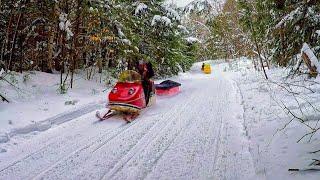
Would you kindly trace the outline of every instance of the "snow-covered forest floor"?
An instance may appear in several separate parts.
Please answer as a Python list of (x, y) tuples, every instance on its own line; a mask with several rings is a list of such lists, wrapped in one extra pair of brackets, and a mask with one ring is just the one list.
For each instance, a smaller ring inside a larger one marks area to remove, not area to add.
[(13, 72), (5, 76), (5, 77), (13, 86), (4, 81), (0, 81), (0, 86), (1, 90), (8, 98), (11, 103), (0, 103), (0, 114), (1, 118), (0, 125), (0, 143), (6, 142), (10, 140), (10, 138), (18, 134), (22, 134), (35, 133), (49, 129), (51, 127), (72, 119), (99, 108), (104, 107), (104, 103), (106, 102), (106, 95), (102, 92), (105, 88), (104, 84), (100, 82), (100, 77), (93, 77), (90, 81), (86, 80), (85, 74), (77, 74), (75, 77), (75, 81), (73, 89), (69, 89), (66, 94), (60, 94), (59, 91), (60, 74), (52, 74), (35, 71), (37, 72), (26, 72), (22, 74)]
[[(262, 73), (254, 71), (250, 62), (243, 58), (233, 64), (212, 62), (212, 75), (204, 75), (200, 70), (201, 63), (194, 64), (190, 72), (181, 74), (171, 79), (182, 83), (182, 90), (180, 94), (170, 97), (157, 97), (157, 104), (147, 109), (132, 124), (126, 124), (120, 117), (99, 123), (95, 118), (95, 110), (102, 110), (106, 99), (105, 87), (95, 80), (86, 82), (79, 74), (74, 88), (64, 95), (59, 95), (56, 90), (58, 86), (59, 76), (36, 72), (25, 81), (23, 76), (16, 77), (18, 92), (11, 87), (2, 85), (12, 103), (0, 103), (0, 179), (144, 179), (166, 179), (170, 178), (183, 179), (319, 179), (320, 174), (316, 172), (288, 172), (288, 168), (308, 168), (313, 159), (317, 159), (318, 153), (308, 153), (320, 149), (318, 142), (320, 137), (317, 132), (311, 139), (307, 137), (296, 143), (303, 135), (311, 131), (308, 127), (295, 120), (288, 124), (292, 117), (285, 112), (281, 106), (281, 100), (294, 113), (299, 114), (301, 108), (309, 107), (307, 103), (299, 102), (300, 106), (297, 106), (295, 97), (284, 88), (283, 81), (285, 70), (275, 68), (267, 71), (272, 82), (263, 79)], [(316, 80), (305, 85), (312, 90), (297, 86), (298, 78), (288, 80), (296, 85), (291, 90), (297, 96), (308, 96), (314, 105), (320, 97)], [(316, 127), (317, 113), (310, 110), (303, 110), (303, 118), (308, 118), (307, 125)]]
[[(274, 68), (267, 71), (269, 77), (269, 81), (265, 80), (262, 72), (253, 71), (251, 63), (245, 63), (236, 63), (230, 68), (225, 68), (235, 72), (231, 73), (227, 73), (235, 82), (239, 88), (240, 93), (242, 97), (242, 103), (244, 110), (244, 124), (245, 130), (250, 142), (250, 152), (254, 160), (256, 174), (262, 179), (319, 179), (320, 173), (315, 171), (295, 172), (288, 172), (288, 169), (303, 168), (312, 168), (308, 165), (313, 162), (312, 159), (319, 159), (319, 153), (309, 153), (320, 149), (318, 141), (320, 137), (319, 133), (315, 133), (312, 137), (308, 136), (302, 139), (300, 138), (313, 131), (305, 125), (316, 128), (318, 124), (319, 111), (314, 110), (319, 104), (320, 94), (318, 80), (299, 77), (291, 78), (287, 78), (287, 70), (282, 68)], [(294, 119), (288, 110), (299, 118), (306, 120), (306, 125), (301, 124), (298, 119)]]

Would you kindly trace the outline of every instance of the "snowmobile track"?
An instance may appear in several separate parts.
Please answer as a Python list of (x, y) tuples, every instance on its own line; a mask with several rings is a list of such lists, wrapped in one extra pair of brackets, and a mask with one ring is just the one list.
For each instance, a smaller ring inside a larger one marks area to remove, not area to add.
[[(153, 129), (154, 128), (156, 128), (156, 130), (152, 131), (151, 137), (145, 135), (149, 135), (147, 132), (140, 140), (124, 157), (116, 164), (114, 166), (111, 170), (104, 175), (101, 179), (112, 179), (115, 173), (116, 173), (121, 170), (127, 162), (129, 162), (133, 157), (138, 155), (144, 148), (148, 147), (150, 143), (151, 143), (156, 139), (158, 135), (163, 133), (166, 128), (167, 128), (175, 122), (176, 122), (174, 118), (172, 117), (169, 119), (165, 121), (168, 121), (164, 123), (159, 127), (154, 125), (149, 131)], [(184, 113), (190, 110), (185, 107), (191, 106), (189, 105), (194, 102), (193, 100), (196, 98), (192, 98), (192, 99), (182, 107), (181, 108), (180, 112), (176, 112), (179, 113)], [(181, 128), (177, 135), (183, 130)], [(186, 125), (190, 124), (190, 119)], [(167, 149), (168, 147), (164, 148)], [(195, 110), (192, 111), (195, 112)], [(171, 140), (174, 141), (174, 140), (175, 139)]]
[[(150, 140), (148, 144), (141, 145), (145, 148), (143, 148), (138, 151), (134, 152), (133, 156), (117, 164), (109, 173), (101, 179), (125, 179), (130, 177), (126, 176), (128, 168), (137, 161), (144, 161), (140, 158), (141, 154), (148, 154), (148, 158), (148, 163), (142, 165), (144, 170), (140, 169), (141, 173), (137, 176), (134, 176), (134, 179), (143, 179), (147, 178), (149, 173), (152, 171), (154, 166), (156, 166), (159, 160), (167, 150), (170, 147), (182, 136), (184, 132), (196, 123), (195, 119), (201, 116), (196, 108), (188, 109), (185, 107), (181, 107), (182, 110), (178, 113), (183, 114), (190, 114), (189, 118), (181, 118), (176, 120), (170, 119), (169, 123), (162, 129), (154, 139)], [(199, 104), (201, 100), (205, 98), (205, 95), (201, 95), (200, 97), (189, 99), (193, 104)], [(158, 146), (161, 141), (163, 142), (160, 148), (155, 151), (155, 147)], [(190, 106), (188, 103), (186, 107)], [(150, 155), (148, 151), (152, 153)], [(215, 141), (218, 143), (219, 143), (219, 141)], [(154, 150), (149, 150), (153, 148)], [(220, 129), (222, 128), (220, 125)], [(144, 158), (144, 156), (141, 157)]]
[[(122, 134), (123, 133), (132, 126), (134, 126), (138, 121), (138, 120), (128, 124), (124, 124), (116, 129), (112, 130), (112, 132), (105, 134), (101, 139), (94, 141), (97, 142), (100, 140), (107, 138), (107, 140), (103, 143), (98, 146), (100, 147), (95, 148), (94, 152), (96, 151), (109, 142), (114, 138)], [(62, 162), (67, 160), (68, 158), (72, 158), (72, 156), (78, 154), (82, 151), (94, 145), (94, 143), (91, 143), (89, 146), (87, 145), (76, 150), (61, 158), (51, 166), (41, 171), (40, 175), (40, 176), (51, 169), (54, 168), (55, 165), (57, 165)], [(9, 166), (2, 170), (3, 171), (4, 171), (24, 160), (28, 158), (32, 158), (32, 156), (36, 154), (42, 152), (40, 151), (47, 149), (44, 147), (40, 149), (40, 150), (33, 153)], [(167, 115), (167, 116), (171, 116), (175, 114), (176, 113), (175, 111), (173, 112)], [(155, 126), (158, 121), (155, 121), (154, 123), (154, 127)], [(158, 116), (161, 116), (161, 114), (158, 114)], [(39, 177), (38, 175), (34, 177)], [(173, 108), (176, 109), (177, 111), (177, 108)]]
[[(115, 133), (109, 133), (107, 137), (105, 137), (106, 140), (101, 143), (97, 144), (99, 145), (93, 149), (90, 153), (95, 153), (113, 140), (119, 136), (120, 136), (126, 132), (126, 131), (135, 126), (140, 126), (142, 122), (139, 122), (139, 118), (131, 123), (121, 127), (117, 129)], [(179, 113), (180, 109), (180, 104), (176, 104), (171, 112), (164, 115), (160, 114), (155, 117), (160, 116), (162, 121), (158, 121), (158, 119), (157, 118), (153, 118), (151, 122), (151, 127), (147, 129), (144, 133), (143, 137), (140, 139), (145, 138), (145, 137), (148, 133), (154, 129), (155, 129), (155, 133), (158, 128), (159, 128), (158, 124), (161, 123), (165, 126), (171, 123), (170, 122), (166, 120), (170, 118), (168, 117), (174, 117), (174, 114)], [(74, 152), (65, 158), (64, 158), (57, 162), (52, 166), (51, 166), (40, 173), (34, 178), (32, 179), (39, 179), (48, 172), (53, 169), (61, 163), (66, 162), (69, 160), (71, 160), (77, 156), (81, 151), (89, 148), (89, 147), (87, 148), (80, 148), (83, 150), (75, 152)], [(192, 103), (194, 98), (190, 99), (189, 103), (184, 104), (183, 107), (187, 107)], [(96, 144), (94, 142), (90, 147), (91, 147)], [(129, 153), (131, 152), (131, 148), (128, 152)], [(135, 147), (138, 147), (136, 143)], [(143, 147), (144, 146), (140, 147), (143, 148)]]
[(72, 120), (78, 118), (98, 109), (100, 109), (104, 106), (101, 104), (94, 104), (90, 103), (90, 104), (85, 105), (76, 110), (63, 113), (59, 114), (55, 116), (41, 121), (34, 124), (19, 128), (13, 130), (7, 133), (9, 138), (10, 137), (8, 141), (0, 142), (0, 144), (9, 142), (12, 137), (19, 135), (23, 135), (28, 134), (34, 132), (42, 132), (47, 130), (51, 128), (55, 125), (59, 125)]
[(178, 94), (172, 97), (160, 97), (155, 105), (144, 110), (136, 120), (128, 124), (118, 117), (111, 118), (107, 121), (95, 121), (94, 111), (37, 135), (32, 135), (20, 144), (14, 146), (5, 153), (0, 154), (0, 179), (109, 179), (113, 180), (124, 179), (229, 179), (236, 177), (250, 177), (251, 169), (249, 154), (246, 147), (242, 142), (245, 142), (242, 135), (241, 122), (239, 104), (234, 100), (237, 94), (231, 83), (219, 74), (207, 75), (200, 74), (197, 71), (190, 76), (182, 77), (178, 81), (182, 83), (184, 89)]
[[(56, 166), (60, 163), (69, 159), (73, 156), (86, 149), (93, 146), (98, 140), (96, 140), (96, 141), (84, 146), (85, 147), (83, 147), (72, 152), (65, 157), (64, 157), (60, 159), (52, 165), (49, 167), (45, 169), (34, 177), (30, 179), (40, 179), (40, 177), (44, 175), (47, 172)], [(129, 128), (131, 126), (125, 126), (121, 125), (117, 130), (121, 131), (119, 132), (118, 132), (114, 135), (110, 135), (112, 136), (108, 139), (110, 140), (118, 135), (122, 132)], [(105, 134), (107, 137), (110, 134), (114, 134), (111, 132)], [(101, 139), (104, 137), (100, 138)]]
[[(69, 112), (60, 114), (55, 116), (56, 117), (49, 118), (39, 123), (42, 124), (46, 123), (48, 122), (53, 125), (53, 124), (57, 124), (56, 125), (64, 123), (82, 116), (84, 116), (102, 107), (104, 107), (100, 104), (90, 104), (74, 111)], [(25, 160), (40, 152), (44, 150), (49, 146), (55, 143), (53, 140), (52, 142), (43, 147), (36, 151), (24, 157), (17, 161), (13, 162), (9, 165), (0, 169), (0, 173), (17, 164), (20, 162)], [(32, 132), (20, 130), (19, 129), (14, 131), (15, 133), (11, 132), (12, 135), (10, 136), (12, 137), (19, 134), (26, 134)], [(18, 133), (17, 132), (21, 131), (22, 132)], [(24, 129), (26, 128), (21, 128)]]

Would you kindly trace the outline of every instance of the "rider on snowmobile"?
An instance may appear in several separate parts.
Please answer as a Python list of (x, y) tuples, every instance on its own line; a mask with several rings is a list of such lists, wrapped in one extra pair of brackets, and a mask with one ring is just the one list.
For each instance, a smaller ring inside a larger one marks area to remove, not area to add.
[(142, 84), (144, 91), (146, 101), (146, 105), (148, 105), (151, 91), (152, 91), (152, 85), (150, 79), (151, 78), (154, 76), (154, 72), (152, 66), (153, 65), (149, 62), (145, 62), (144, 60), (139, 60), (138, 64), (137, 65), (137, 69), (142, 78)]

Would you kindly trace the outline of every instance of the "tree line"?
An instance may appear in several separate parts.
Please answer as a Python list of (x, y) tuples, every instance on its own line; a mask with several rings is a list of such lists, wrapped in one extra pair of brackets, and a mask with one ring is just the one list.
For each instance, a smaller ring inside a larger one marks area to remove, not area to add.
[(304, 43), (308, 43), (318, 58), (320, 54), (320, 1), (314, 0), (301, 0), (303, 1), (290, 0), (226, 0), (221, 13), (207, 21), (208, 26), (212, 29), (209, 43), (209, 47), (216, 57), (234, 58), (241, 56), (253, 57), (259, 61), (254, 61), (255, 65), (261, 64), (268, 67), (270, 63), (285, 67), (294, 65), (297, 61), (297, 55), (299, 54)]
[(12, 1), (0, 1), (0, 48), (0, 70), (20, 72), (34, 70), (51, 73), (56, 72), (61, 72), (61, 86), (65, 84), (66, 79), (70, 79), (71, 88), (73, 83), (73, 75), (75, 70), (82, 69), (90, 72), (90, 69), (97, 68), (99, 73), (106, 71), (119, 72), (126, 69), (132, 69), (138, 60), (144, 59), (152, 63), (158, 76), (172, 75), (189, 69), (196, 58), (197, 44), (188, 42), (186, 38), (189, 34), (181, 28), (181, 19), (174, 7), (165, 6), (161, 0), (140, 1), (120, 0), (16, 0)]

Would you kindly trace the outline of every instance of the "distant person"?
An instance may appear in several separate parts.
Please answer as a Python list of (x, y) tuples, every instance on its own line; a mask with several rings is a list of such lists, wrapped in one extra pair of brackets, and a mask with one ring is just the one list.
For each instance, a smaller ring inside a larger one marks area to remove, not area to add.
[(204, 70), (205, 62), (204, 64), (203, 62), (201, 69), (203, 72)]

